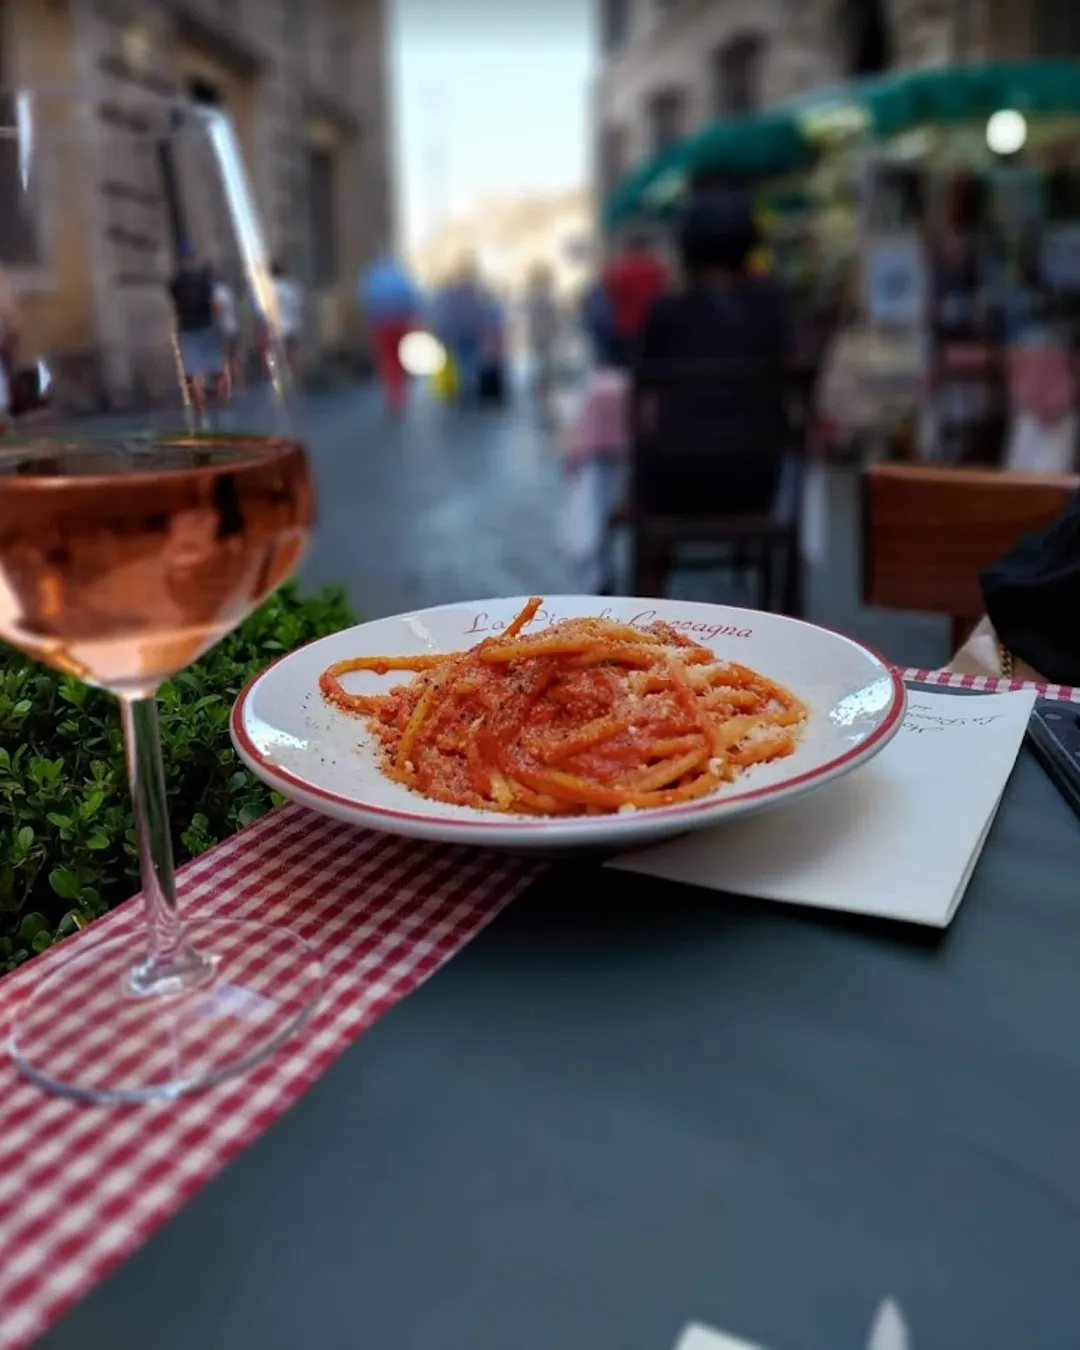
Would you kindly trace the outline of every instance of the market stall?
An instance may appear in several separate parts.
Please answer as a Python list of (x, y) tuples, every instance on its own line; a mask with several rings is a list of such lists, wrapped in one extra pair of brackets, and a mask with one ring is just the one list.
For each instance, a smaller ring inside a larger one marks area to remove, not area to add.
[(802, 336), (800, 356), (822, 362), (821, 411), (836, 444), (865, 456), (917, 456), (947, 463), (977, 462), (1066, 469), (1075, 461), (1073, 353), (1080, 338), (1080, 66), (1054, 61), (912, 71), (818, 92), (762, 114), (716, 122), (644, 166), (620, 186), (607, 205), (606, 220), (613, 229), (633, 219), (674, 217), (691, 196), (718, 184), (750, 185), (758, 198), (774, 271), (790, 293)]

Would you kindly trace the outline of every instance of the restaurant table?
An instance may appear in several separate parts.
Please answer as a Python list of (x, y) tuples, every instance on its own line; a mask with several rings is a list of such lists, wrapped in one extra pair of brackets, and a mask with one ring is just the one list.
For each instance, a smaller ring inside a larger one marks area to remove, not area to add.
[(584, 859), (553, 866), (442, 971), (360, 1037), (296, 1105), (39, 1342), (47, 1350), (339, 1350), (375, 1346), (407, 1350), (672, 1350), (684, 1325), (697, 1320), (773, 1350), (860, 1350), (881, 1300), (897, 1299), (917, 1350), (1076, 1350), (1080, 1325), (1080, 824), (1025, 749), (958, 916), (946, 934), (809, 913), (612, 872)]

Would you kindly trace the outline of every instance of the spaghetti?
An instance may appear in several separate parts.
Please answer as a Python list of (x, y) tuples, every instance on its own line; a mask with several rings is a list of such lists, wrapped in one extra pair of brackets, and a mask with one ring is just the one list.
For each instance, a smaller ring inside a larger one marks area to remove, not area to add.
[[(571, 618), (524, 637), (542, 602), (534, 597), (503, 632), (463, 651), (436, 655), (352, 658), (335, 663), (319, 677), (323, 696), (343, 710), (366, 717), (379, 741), (383, 771), (392, 779), (435, 800), (501, 812), (548, 816), (607, 813), (671, 805), (712, 793), (753, 765), (785, 757), (794, 751), (808, 710), (789, 690), (739, 663), (718, 660), (714, 652), (660, 621), (642, 629), (600, 618)], [(413, 679), (380, 695), (346, 692), (340, 678), (351, 671), (412, 671)]]

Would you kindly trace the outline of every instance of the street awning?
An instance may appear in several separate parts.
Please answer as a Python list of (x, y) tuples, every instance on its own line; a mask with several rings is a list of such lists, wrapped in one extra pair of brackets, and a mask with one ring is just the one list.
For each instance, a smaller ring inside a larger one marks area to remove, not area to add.
[(761, 178), (807, 168), (828, 147), (853, 136), (884, 139), (921, 125), (957, 123), (985, 118), (998, 109), (1016, 109), (1032, 116), (1080, 113), (1080, 63), (1069, 61), (1035, 61), (911, 70), (817, 91), (775, 108), (745, 117), (717, 120), (634, 171), (614, 192), (605, 207), (605, 221), (610, 227), (635, 216), (662, 213), (680, 202), (692, 177), (718, 172)]

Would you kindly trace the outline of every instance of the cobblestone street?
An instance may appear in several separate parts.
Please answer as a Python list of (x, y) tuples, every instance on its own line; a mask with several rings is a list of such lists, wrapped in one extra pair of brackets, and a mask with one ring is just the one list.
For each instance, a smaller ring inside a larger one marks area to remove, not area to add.
[[(562, 550), (560, 529), (563, 483), (553, 435), (541, 428), (524, 398), (505, 411), (461, 410), (418, 399), (403, 420), (386, 414), (374, 389), (362, 386), (309, 400), (307, 433), (320, 491), (320, 526), (303, 574), (305, 584), (343, 583), (359, 616), (368, 618), (441, 603), (496, 595), (573, 592), (581, 586)], [(807, 491), (805, 539), (809, 558), (808, 591), (809, 617), (873, 644), (895, 662), (934, 666), (948, 659), (945, 621), (864, 609), (859, 603), (858, 482), (853, 470), (814, 469)], [(731, 581), (710, 572), (677, 579), (678, 594), (736, 604), (752, 602)]]

